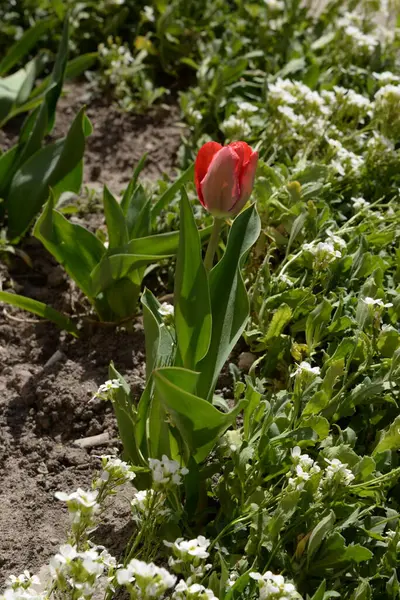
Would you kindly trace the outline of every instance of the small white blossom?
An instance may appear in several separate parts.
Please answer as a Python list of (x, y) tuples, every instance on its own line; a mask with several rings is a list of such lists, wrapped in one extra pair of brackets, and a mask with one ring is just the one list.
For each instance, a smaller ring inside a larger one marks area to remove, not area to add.
[(362, 299), (364, 303), (369, 306), (376, 306), (388, 308), (393, 306), (393, 304), (391, 303), (386, 303), (386, 304), (380, 299), (374, 299), (370, 297), (366, 297)]
[(220, 126), (221, 131), (230, 139), (238, 139), (245, 138), (251, 134), (251, 128), (245, 120), (234, 115), (231, 116), (223, 121)]
[(213, 591), (206, 588), (202, 585), (197, 583), (189, 585), (183, 579), (176, 585), (172, 598), (175, 600), (218, 600), (214, 595)]
[(320, 373), (320, 368), (318, 367), (311, 367), (311, 365), (306, 361), (302, 361), (298, 366), (297, 364), (297, 369), (290, 375), (293, 377), (297, 375), (300, 375), (304, 373), (314, 375), (319, 375)]
[(118, 569), (116, 573), (116, 578), (119, 585), (134, 585), (134, 589), (141, 595), (138, 597), (161, 597), (166, 590), (174, 586), (177, 580), (176, 576), (169, 573), (166, 569), (158, 567), (153, 563), (148, 563), (136, 559), (132, 559), (125, 568)]
[(303, 249), (313, 254), (314, 258), (314, 265), (317, 270), (321, 270), (326, 268), (327, 266), (338, 258), (341, 258), (342, 254), (339, 250), (335, 249), (334, 244), (330, 241), (326, 242), (317, 242), (307, 243), (303, 245)]
[(345, 485), (349, 485), (353, 481), (355, 477), (351, 471), (352, 470), (347, 469), (347, 464), (343, 463), (338, 459), (335, 458), (331, 460), (325, 459), (329, 466), (325, 470), (325, 481), (331, 481), (335, 479), (337, 482)]
[(171, 460), (164, 454), (161, 461), (157, 459), (149, 459), (149, 465), (152, 472), (153, 483), (156, 488), (167, 486), (171, 484), (178, 485), (182, 484), (182, 476), (186, 475), (189, 471), (186, 467), (180, 467), (179, 463), (173, 460)]
[(361, 197), (352, 197), (351, 200), (353, 203), (353, 207), (355, 211), (358, 211), (362, 209), (370, 207), (370, 203), (363, 198)]
[(166, 302), (163, 302), (158, 309), (158, 311), (162, 316), (166, 317), (173, 316), (174, 314), (174, 306)]
[(172, 543), (165, 541), (164, 542), (165, 545), (172, 548), (175, 555), (179, 557), (184, 559), (188, 557), (193, 557), (202, 559), (206, 559), (209, 555), (207, 549), (211, 541), (207, 539), (201, 535), (196, 538), (191, 540), (184, 540), (183, 538), (179, 538)]
[(259, 111), (258, 107), (248, 102), (244, 101), (238, 103), (238, 109), (239, 107), (238, 116), (241, 117), (248, 117), (255, 113)]
[(257, 581), (259, 588), (259, 600), (288, 600), (301, 599), (301, 597), (296, 590), (295, 586), (290, 583), (286, 583), (284, 577), (281, 575), (275, 575), (270, 571), (268, 571), (262, 575), (254, 572), (250, 573), (250, 577), (256, 581)]
[(100, 480), (95, 483), (97, 487), (102, 483), (111, 481), (115, 485), (120, 485), (134, 479), (136, 475), (131, 466), (127, 463), (118, 458), (106, 455), (101, 457), (103, 470), (100, 476)]
[(70, 511), (78, 510), (81, 507), (94, 509), (98, 507), (97, 501), (98, 491), (85, 491), (79, 488), (74, 492), (68, 494), (64, 492), (56, 492), (55, 496), (58, 500), (66, 502)]

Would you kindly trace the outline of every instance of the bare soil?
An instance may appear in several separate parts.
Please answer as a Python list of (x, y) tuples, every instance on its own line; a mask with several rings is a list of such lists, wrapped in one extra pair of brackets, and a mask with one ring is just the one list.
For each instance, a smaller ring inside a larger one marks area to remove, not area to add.
[[(97, 456), (120, 449), (112, 408), (109, 404), (92, 398), (99, 385), (108, 379), (108, 368), (111, 360), (132, 386), (135, 397), (139, 398), (144, 382), (144, 338), (139, 321), (128, 330), (121, 328), (117, 330), (97, 326), (82, 332), (80, 339), (75, 339), (58, 330), (56, 326), (33, 318), (25, 313), (2, 305), (0, 312), (0, 590), (9, 574), (19, 574), (25, 567), (36, 573), (64, 540), (69, 519), (63, 505), (54, 498), (54, 491), (61, 490), (69, 492), (79, 487), (88, 488), (100, 462)], [(76, 111), (85, 103), (94, 131), (88, 142), (85, 157), (85, 182), (90, 186), (100, 186), (105, 182), (117, 195), (129, 180), (134, 166), (145, 150), (150, 153), (144, 176), (148, 178), (156, 178), (165, 172), (170, 174), (176, 162), (176, 154), (180, 141), (180, 129), (176, 124), (178, 113), (177, 106), (159, 108), (144, 116), (122, 114), (100, 98), (91, 101), (87, 86), (74, 84), (68, 87), (66, 95), (60, 100), (56, 125), (51, 137), (64, 135)], [(18, 256), (0, 264), (0, 287), (46, 302), (60, 310), (72, 312), (80, 300), (78, 293), (61, 269), (35, 239), (27, 239), (22, 247), (33, 263), (31, 269)], [(99, 535), (101, 542), (117, 552), (127, 534), (128, 503), (111, 509)], [(110, 439), (106, 446), (83, 449), (75, 445), (75, 440), (107, 432)], [(0, 135), (0, 146), (4, 149), (15, 141), (18, 127), (11, 123)], [(103, 219), (98, 213), (84, 217), (84, 224), (92, 229), (97, 228)]]

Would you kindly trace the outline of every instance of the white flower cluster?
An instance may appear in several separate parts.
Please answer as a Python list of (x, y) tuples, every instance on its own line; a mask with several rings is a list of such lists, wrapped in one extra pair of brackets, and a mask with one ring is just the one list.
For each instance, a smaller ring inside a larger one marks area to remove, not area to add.
[(377, 80), (380, 85), (386, 86), (387, 84), (391, 84), (400, 82), (400, 77), (389, 71), (379, 73), (377, 72), (372, 73), (372, 76)]
[(111, 379), (113, 380), (108, 380), (103, 384), (100, 385), (97, 391), (94, 395), (92, 399), (99, 398), (105, 400), (109, 400), (111, 394), (113, 390), (122, 387), (121, 382), (117, 379)]
[(318, 367), (311, 367), (311, 365), (306, 361), (302, 361), (297, 367), (295, 371), (291, 374), (291, 378), (292, 377), (299, 375), (311, 375), (315, 376), (320, 374), (320, 368)]
[(331, 167), (340, 175), (342, 176), (353, 173), (358, 175), (364, 163), (363, 157), (358, 155), (351, 151), (345, 148), (339, 140), (329, 137), (326, 140), (332, 153), (333, 159), (330, 163)]
[(171, 513), (169, 509), (164, 507), (164, 502), (165, 498), (161, 495), (156, 493), (152, 488), (148, 490), (142, 490), (135, 493), (134, 497), (131, 501), (132, 518), (138, 523), (139, 523), (146, 519), (151, 512), (153, 520), (160, 522)]
[(36, 591), (34, 586), (40, 585), (40, 581), (38, 577), (34, 575), (32, 577), (27, 569), (19, 576), (10, 575), (9, 580), (9, 587), (5, 590), (3, 595), (0, 595), (0, 600), (44, 600), (46, 596), (45, 594)]
[(365, 297), (364, 299), (363, 297), (363, 302), (367, 305), (373, 307), (373, 306), (377, 306), (383, 308), (389, 308), (393, 306), (393, 303), (385, 303), (380, 299), (374, 299), (371, 297)]
[(144, 598), (161, 597), (167, 589), (174, 587), (177, 580), (176, 576), (172, 575), (164, 568), (157, 567), (154, 563), (148, 563), (133, 558), (126, 567), (118, 569), (116, 573), (116, 579), (119, 585), (123, 585), (127, 587), (129, 591), (133, 594), (135, 598)]
[(323, 270), (327, 268), (330, 263), (334, 262), (338, 258), (342, 257), (342, 252), (335, 247), (334, 242), (330, 241), (324, 242), (317, 242), (312, 242), (303, 244), (303, 250), (309, 252), (313, 255), (314, 259), (313, 264), (316, 270)]
[(79, 488), (74, 492), (68, 494), (64, 492), (56, 492), (55, 497), (61, 501), (66, 502), (69, 512), (72, 518), (72, 525), (78, 525), (84, 521), (88, 527), (91, 525), (96, 514), (100, 511), (100, 506), (97, 501), (98, 494), (98, 490), (90, 491), (85, 491)]
[(321, 469), (311, 457), (307, 454), (301, 454), (301, 449), (297, 446), (292, 449), (291, 454), (293, 462), (293, 466), (291, 472), (287, 474), (288, 478), (288, 484), (290, 488), (299, 491), (303, 490), (306, 482), (314, 475), (320, 473)]
[(170, 459), (164, 454), (161, 461), (157, 459), (150, 459), (148, 460), (152, 475), (154, 489), (161, 489), (173, 485), (180, 485), (182, 482), (182, 476), (184, 476), (190, 471), (185, 467), (181, 467), (178, 462)]
[(262, 574), (254, 572), (250, 573), (250, 577), (256, 581), (257, 581), (259, 588), (259, 600), (293, 600), (301, 599), (301, 597), (296, 590), (295, 586), (290, 583), (286, 583), (284, 577), (281, 575), (275, 575), (270, 571), (265, 572), (267, 573)]
[(383, 134), (389, 138), (397, 141), (400, 133), (400, 85), (387, 84), (379, 89), (375, 95), (375, 109), (374, 111), (375, 117), (380, 123)]
[(221, 123), (220, 128), (226, 137), (231, 140), (237, 140), (248, 137), (251, 132), (251, 128), (244, 118), (235, 115), (231, 115)]
[(107, 483), (110, 487), (124, 484), (125, 483), (134, 479), (136, 475), (131, 466), (127, 463), (116, 457), (106, 455), (101, 457), (102, 463), (102, 471), (99, 479), (95, 482), (95, 486), (99, 487), (105, 483)]
[(370, 205), (370, 203), (363, 198), (361, 197), (352, 197), (351, 200), (353, 204), (353, 208), (355, 212), (357, 212), (363, 209), (367, 209)]
[(53, 582), (57, 583), (61, 589), (67, 589), (75, 591), (79, 593), (79, 597), (86, 598), (90, 598), (95, 591), (99, 579), (104, 573), (112, 569), (116, 568), (116, 561), (108, 552), (103, 549), (100, 553), (98, 548), (93, 548), (79, 553), (75, 546), (66, 544), (61, 546), (58, 553), (51, 559), (49, 564), (50, 572)]
[(185, 581), (181, 580), (176, 586), (173, 594), (172, 595), (173, 600), (218, 600), (215, 596), (212, 590), (206, 588), (202, 585), (197, 583), (189, 585)]
[(379, 44), (379, 38), (371, 34), (367, 34), (362, 31), (358, 25), (358, 16), (353, 13), (345, 12), (337, 21), (336, 25), (340, 31), (342, 29), (343, 43), (349, 46), (357, 57), (357, 55), (371, 54)]
[(207, 551), (210, 541), (201, 535), (191, 540), (186, 540), (179, 538), (172, 543), (164, 540), (164, 544), (168, 547), (172, 549), (174, 556), (170, 556), (168, 563), (171, 568), (177, 573), (182, 573), (188, 576), (187, 583), (190, 584), (203, 577), (205, 573), (212, 565), (206, 565), (204, 561), (208, 558), (209, 552)]
[(331, 460), (325, 459), (328, 464), (326, 468), (324, 473), (324, 477), (321, 483), (321, 486), (324, 487), (328, 484), (335, 482), (340, 485), (349, 485), (353, 481), (355, 477), (351, 470), (348, 469), (346, 463), (343, 463), (338, 459), (335, 458)]
[(121, 69), (129, 67), (134, 61), (133, 55), (126, 45), (117, 45), (111, 37), (108, 41), (108, 47), (103, 43), (99, 45), (98, 50), (100, 58), (106, 65), (108, 68), (107, 74), (111, 84), (116, 85), (120, 82), (120, 76), (119, 72)]

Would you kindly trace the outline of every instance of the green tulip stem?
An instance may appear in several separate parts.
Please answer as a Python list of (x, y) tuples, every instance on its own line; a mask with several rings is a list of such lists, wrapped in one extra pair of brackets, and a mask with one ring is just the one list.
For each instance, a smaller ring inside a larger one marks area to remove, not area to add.
[(224, 219), (222, 218), (214, 217), (214, 220), (212, 229), (204, 261), (204, 265), (207, 272), (209, 272), (213, 266), (214, 258), (217, 247), (218, 247), (220, 234)]

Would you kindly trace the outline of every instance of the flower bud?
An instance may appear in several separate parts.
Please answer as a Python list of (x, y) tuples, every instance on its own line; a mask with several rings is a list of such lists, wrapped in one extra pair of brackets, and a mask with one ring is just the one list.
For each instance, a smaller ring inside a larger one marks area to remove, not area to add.
[(253, 151), (247, 143), (238, 140), (224, 147), (216, 142), (208, 142), (201, 147), (198, 153), (195, 164), (195, 183), (200, 202), (210, 213), (217, 217), (229, 217), (237, 215), (247, 202), (251, 194), (253, 187), (258, 158), (258, 153)]

